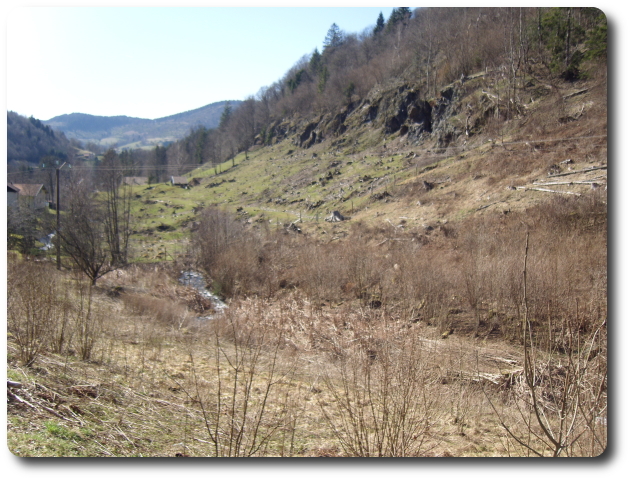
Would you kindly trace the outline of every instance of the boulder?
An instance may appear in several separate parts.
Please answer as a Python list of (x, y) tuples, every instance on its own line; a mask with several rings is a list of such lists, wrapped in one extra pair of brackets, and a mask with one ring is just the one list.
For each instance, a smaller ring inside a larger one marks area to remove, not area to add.
[(325, 218), (325, 221), (332, 222), (337, 222), (346, 220), (346, 216), (345, 218), (339, 211), (333, 211), (331, 215)]

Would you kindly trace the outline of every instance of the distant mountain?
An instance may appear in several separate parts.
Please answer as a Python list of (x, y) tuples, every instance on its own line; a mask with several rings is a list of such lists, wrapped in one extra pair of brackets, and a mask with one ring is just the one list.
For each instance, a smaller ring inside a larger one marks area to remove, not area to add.
[(39, 120), (32, 117), (28, 118), (11, 111), (7, 112), (7, 162), (25, 161), (31, 163), (38, 163), (43, 156), (50, 155), (60, 158), (65, 158), (71, 150), (71, 146), (69, 141), (62, 132), (56, 131), (50, 126), (45, 124)]
[[(219, 124), (220, 118), (228, 101), (222, 101), (210, 104), (200, 108), (153, 120), (124, 116), (98, 116), (80, 113), (65, 114), (41, 122), (55, 129), (64, 132), (68, 138), (75, 139), (85, 143), (90, 142), (100, 145), (107, 146), (115, 144), (119, 147), (138, 147), (169, 143), (182, 138), (189, 134), (191, 130), (201, 126), (208, 128), (216, 128)], [(230, 100), (230, 104), (234, 109), (242, 102)]]

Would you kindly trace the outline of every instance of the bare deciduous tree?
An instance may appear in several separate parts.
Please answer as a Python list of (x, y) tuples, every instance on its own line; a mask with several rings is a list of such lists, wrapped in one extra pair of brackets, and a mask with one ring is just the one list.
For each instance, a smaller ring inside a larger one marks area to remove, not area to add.
[(131, 230), (130, 226), (131, 216), (131, 186), (122, 183), (122, 172), (120, 159), (114, 150), (110, 149), (106, 153), (102, 161), (103, 173), (101, 177), (104, 190), (104, 217), (106, 237), (110, 252), (112, 265), (123, 265), (127, 263), (128, 247)]
[[(529, 234), (527, 232), (523, 266), (523, 300), (524, 312), (522, 336), (524, 368), (521, 376), (522, 388), (514, 388), (512, 393), (519, 418), (510, 422), (498, 410), (494, 404), (490, 402), (502, 426), (512, 440), (525, 449), (526, 455), (547, 456), (597, 456), (605, 451), (607, 443), (607, 392), (606, 321), (592, 327), (592, 331), (585, 335), (581, 331), (579, 305), (576, 299), (575, 320), (567, 320), (562, 330), (561, 338), (565, 339), (564, 355), (557, 355), (551, 345), (541, 349), (533, 330), (529, 312), (528, 283)], [(550, 338), (554, 333), (550, 323), (548, 334)]]
[(71, 258), (74, 264), (89, 277), (94, 286), (97, 279), (114, 268), (107, 245), (105, 214), (102, 204), (98, 202), (92, 190), (85, 181), (71, 182), (68, 194), (67, 210), (62, 219), (62, 226), (59, 233), (63, 253)]

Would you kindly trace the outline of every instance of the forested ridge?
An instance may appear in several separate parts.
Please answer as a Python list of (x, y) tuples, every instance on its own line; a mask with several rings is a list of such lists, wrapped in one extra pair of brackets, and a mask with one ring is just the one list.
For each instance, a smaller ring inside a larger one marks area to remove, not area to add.
[(156, 119), (149, 119), (121, 116), (104, 117), (82, 113), (74, 113), (57, 116), (43, 122), (55, 129), (63, 131), (69, 138), (78, 140), (84, 143), (92, 143), (103, 148), (113, 147), (130, 149), (156, 145), (165, 145), (186, 136), (192, 130), (198, 128), (214, 128), (218, 126), (220, 117), (226, 104), (237, 105), (241, 102), (232, 100), (216, 102), (199, 108)]
[(63, 133), (56, 131), (49, 126), (44, 124), (39, 120), (32, 117), (28, 118), (22, 116), (14, 112), (9, 111), (7, 114), (7, 162), (22, 161), (34, 163), (38, 163), (43, 156), (51, 155), (66, 158), (70, 150), (70, 143)]
[[(322, 48), (306, 54), (277, 82), (261, 88), (257, 95), (248, 98), (214, 129), (199, 128), (168, 149), (177, 151), (182, 164), (219, 163), (256, 145), (270, 145), (290, 136), (297, 136), (296, 143), (304, 147), (303, 135), (309, 136), (308, 124), (315, 124), (317, 142), (342, 135), (348, 126), (342, 123), (349, 113), (365, 109), (364, 122), (369, 123), (385, 110), (401, 107), (380, 102), (383, 92), (399, 89), (414, 97), (416, 123), (423, 121), (422, 108), (429, 108), (429, 115), (444, 107), (449, 85), (478, 73), (485, 74), (499, 96), (499, 115), (504, 122), (523, 114), (532, 97), (528, 87), (533, 83), (549, 84), (578, 82), (588, 77), (598, 65), (606, 64), (607, 26), (605, 15), (595, 8), (423, 8), (412, 11), (405, 6), (393, 10), (387, 20), (381, 15), (361, 33), (346, 33), (334, 23), (325, 35)], [(395, 112), (373, 125), (385, 136), (400, 130), (391, 126), (407, 120), (408, 112)]]
[[(160, 181), (172, 174), (183, 174), (202, 164), (216, 165), (256, 146), (271, 145), (290, 137), (301, 147), (340, 137), (351, 127), (346, 120), (349, 115), (361, 112), (361, 124), (370, 126), (380, 139), (397, 132), (416, 141), (423, 132), (431, 133), (432, 146), (445, 146), (480, 132), (487, 126), (489, 115), (504, 122), (526, 114), (527, 104), (541, 95), (541, 89), (579, 82), (588, 78), (606, 64), (607, 26), (605, 15), (596, 8), (422, 8), (412, 11), (407, 7), (394, 8), (387, 19), (381, 14), (360, 33), (344, 32), (334, 23), (323, 37), (322, 48), (306, 54), (277, 81), (242, 101), (226, 101), (156, 120), (121, 117), (99, 117), (82, 114), (62, 115), (44, 123), (73, 132), (74, 141), (82, 140), (87, 149), (99, 154), (106, 150), (100, 139), (106, 137), (118, 151), (125, 149), (131, 174), (149, 176)], [(467, 103), (467, 113), (451, 106), (463, 92), (453, 88), (470, 76), (484, 75), (488, 99), (498, 99), (491, 113), (487, 105)], [(9, 122), (9, 161), (20, 160), (36, 163), (40, 156), (51, 153), (49, 144), (42, 148), (28, 143), (28, 129), (19, 134), (11, 131), (15, 122)], [(436, 117), (464, 117), (465, 127), (457, 128), (444, 124), (434, 132)], [(199, 115), (211, 106), (215, 106), (211, 128)], [(43, 129), (36, 142), (52, 137)], [(147, 141), (156, 146), (148, 152)]]

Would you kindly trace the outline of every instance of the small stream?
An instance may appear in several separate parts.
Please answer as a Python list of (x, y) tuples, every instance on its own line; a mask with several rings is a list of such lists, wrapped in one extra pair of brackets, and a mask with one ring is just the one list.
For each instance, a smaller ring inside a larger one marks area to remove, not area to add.
[(207, 283), (204, 277), (201, 273), (190, 271), (184, 271), (179, 278), (179, 282), (183, 285), (192, 287), (200, 293), (205, 298), (211, 301), (215, 311), (212, 315), (197, 317), (197, 320), (210, 320), (214, 318), (219, 314), (220, 314), (227, 308), (227, 304), (223, 302), (220, 298), (209, 291), (206, 287)]

